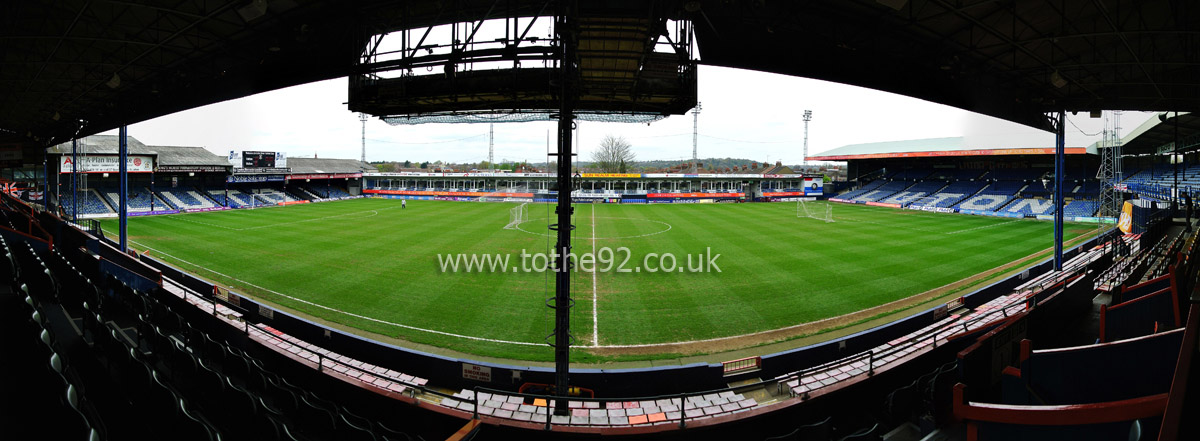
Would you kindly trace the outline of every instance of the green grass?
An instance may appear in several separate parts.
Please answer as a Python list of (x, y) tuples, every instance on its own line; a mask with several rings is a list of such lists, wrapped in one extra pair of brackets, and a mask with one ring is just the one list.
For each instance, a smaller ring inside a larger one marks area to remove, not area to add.
[[(795, 216), (795, 204), (577, 205), (574, 251), (580, 254), (603, 248), (628, 247), (630, 256), (623, 268), (636, 269), (648, 253), (671, 253), (686, 267), (686, 254), (715, 253), (721, 273), (676, 272), (574, 273), (571, 286), (577, 303), (572, 313), (572, 331), (580, 345), (593, 345), (593, 295), (595, 291), (600, 345), (650, 344), (714, 338), (775, 329), (855, 312), (933, 289), (1026, 257), (1052, 246), (1052, 224), (1045, 222), (930, 213), (853, 205), (834, 205), (834, 224)], [(502, 229), (514, 204), (425, 201), (410, 201), (403, 211), (396, 200), (362, 199), (275, 208), (133, 218), (128, 222), (131, 246), (224, 286), (317, 317), (375, 333), (484, 356), (543, 361), (554, 356), (543, 340), (553, 329), (553, 313), (544, 303), (553, 293), (553, 273), (441, 272), (438, 253), (513, 254), (509, 266), (520, 266), (520, 251), (545, 252), (553, 245), (546, 232), (547, 205), (531, 205), (524, 231)], [(427, 331), (532, 344), (524, 345), (475, 340)], [(1091, 230), (1069, 226), (1067, 239)], [(116, 221), (105, 221), (104, 227), (112, 236)], [(576, 358), (596, 359), (579, 350)]]

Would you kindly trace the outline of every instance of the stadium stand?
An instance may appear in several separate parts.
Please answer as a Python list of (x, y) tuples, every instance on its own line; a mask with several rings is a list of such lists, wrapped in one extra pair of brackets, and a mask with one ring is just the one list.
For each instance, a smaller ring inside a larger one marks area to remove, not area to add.
[(1000, 374), (1000, 387), (995, 404), (974, 397), (968, 402), (967, 385), (960, 383), (954, 387), (954, 414), (968, 422), (968, 439), (1115, 439), (1142, 439), (1131, 434), (1153, 436), (1158, 430), (1159, 420), (1166, 406), (1166, 392), (1170, 390), (1184, 336), (1184, 328), (1149, 334), (1118, 341), (1064, 348), (1033, 350), (1031, 340), (1021, 340), (1018, 367), (1005, 367)]
[[(960, 381), (953, 389), (953, 414), (967, 423), (967, 440), (1157, 439), (1161, 421), (1164, 431), (1178, 423), (1164, 423), (1163, 416), (1169, 414), (1168, 393), (1173, 393), (1185, 360), (1179, 356), (1200, 317), (1190, 317), (1187, 331), (1183, 328), (1177, 273), (1192, 274), (1195, 233), (1187, 235), (1166, 234), (1152, 246), (1130, 246), (1126, 260), (1118, 253), (1111, 266), (1095, 279), (1095, 287), (1114, 286), (1112, 273), (1136, 274), (1155, 264), (1146, 255), (1164, 255), (1170, 262), (1167, 274), (1112, 292), (1113, 306), (1101, 305), (1095, 343), (1034, 350), (1031, 339), (1012, 340), (1012, 333), (1029, 324), (1022, 315), (1004, 326), (979, 338), (974, 345), (958, 354)], [(991, 363), (992, 357), (1019, 345), (1012, 365)], [(1142, 235), (1121, 235), (1118, 242), (1134, 245), (1142, 242)], [(1085, 303), (1095, 290), (1082, 290), (1078, 295)]]
[(1050, 169), (1024, 168), (1001, 168), (992, 170), (985, 178), (997, 181), (1018, 181), (1022, 182), (1040, 179), (1042, 176), (1051, 171)]
[[(321, 391), (289, 386), (297, 371), (284, 365), (300, 363), (308, 374), (336, 378), (377, 394), (411, 399), (418, 394), (426, 401), (433, 395), (443, 411), (466, 415), (477, 414), (518, 424), (547, 418), (549, 425), (584, 428), (637, 428), (676, 424), (672, 418), (682, 421), (711, 421), (770, 406), (756, 398), (733, 390), (700, 392), (665, 401), (623, 398), (573, 400), (569, 416), (548, 416), (549, 401), (538, 402), (527, 394), (460, 389), (454, 394), (439, 396), (422, 379), (321, 347), (320, 333), (306, 337), (272, 323), (253, 322), (217, 298), (163, 278), (161, 289), (139, 290), (92, 270), (92, 279), (101, 280), (109, 296), (70, 289), (84, 283), (61, 277), (27, 280), (32, 290), (93, 299), (103, 318), (80, 313), (82, 327), (93, 342), (99, 363), (135, 383), (152, 385), (150, 389), (170, 392), (137, 392), (137, 399), (164, 403), (161, 430), (187, 430), (211, 439), (236, 431), (252, 432), (257, 440), (297, 435), (319, 440), (328, 437), (379, 439), (384, 430), (374, 415)], [(1089, 265), (1104, 255), (1103, 248), (1093, 248), (1068, 261), (1064, 271), (1037, 276), (1005, 295), (952, 311), (888, 342), (858, 353), (840, 354), (838, 359), (777, 377), (779, 390), (802, 401), (822, 396), (901, 365), (964, 338), (991, 331), (1038, 306), (1044, 299), (1080, 279)], [(953, 392), (947, 387), (957, 375), (953, 364), (921, 376), (888, 396), (889, 413), (896, 422), (918, 418), (911, 406), (922, 408)], [(129, 407), (108, 407), (107, 398), (90, 382), (84, 393), (87, 405), (80, 406), (81, 424), (73, 430), (101, 430), (109, 439), (126, 433)], [(889, 425), (857, 422), (842, 426), (839, 435), (851, 439), (878, 439)], [(995, 434), (1010, 429), (985, 420), (987, 411), (967, 409), (963, 415), (983, 433)], [(1039, 368), (1040, 357), (1055, 357), (1054, 349), (1034, 352), (1027, 376), (1017, 377), (1036, 386), (1046, 368)], [(1129, 287), (1127, 302), (1151, 297), (1140, 290), (1158, 285)], [(1157, 256), (1171, 256), (1184, 241), (1175, 237)], [(49, 264), (54, 252), (46, 249), (21, 258), (28, 263), (39, 256)], [(126, 352), (134, 362), (112, 361)], [(235, 343), (229, 336), (240, 333), (245, 340)], [(986, 399), (969, 405), (988, 407)], [(67, 364), (78, 368), (80, 356)], [(63, 309), (84, 311), (80, 305)], [(1077, 359), (1073, 363), (1096, 363)]]
[(1161, 329), (1166, 329), (1181, 326), (1181, 315), (1177, 295), (1174, 290), (1167, 288), (1150, 293), (1128, 292), (1122, 295), (1131, 296), (1125, 301), (1111, 306), (1101, 305), (1099, 341), (1106, 342), (1146, 335)]
[(312, 194), (317, 198), (342, 198), (352, 196), (344, 189), (337, 186), (330, 186), (310, 185), (302, 187), (302, 188)]
[[(127, 209), (131, 212), (141, 212), (166, 209), (171, 207), (161, 199), (155, 196), (146, 188), (130, 188), (126, 202)], [(109, 205), (113, 207), (117, 207), (119, 199), (119, 189), (111, 188), (98, 190)]]
[(299, 200), (310, 200), (320, 199), (321, 197), (313, 192), (305, 186), (293, 184), (289, 183), (286, 187), (286, 191), (294, 196)]
[[(239, 208), (245, 206), (251, 206), (252, 202), (249, 195), (243, 193), (236, 189), (228, 189), (228, 206), (232, 208)], [(225, 205), (226, 200), (225, 195), (227, 190), (221, 189), (209, 189), (206, 193), (215, 201), (219, 204)], [(253, 202), (253, 205), (260, 205), (262, 202)]]
[(1075, 198), (1094, 199), (1098, 198), (1100, 192), (1101, 186), (1100, 182), (1096, 181), (1085, 181), (1080, 182), (1078, 186), (1072, 192)]
[(929, 194), (939, 191), (947, 185), (946, 181), (927, 180), (915, 184), (908, 188), (898, 192), (891, 196), (880, 200), (880, 202), (897, 204), (905, 206), (924, 197)]
[[(1170, 188), (1175, 185), (1176, 175), (1174, 166), (1160, 165), (1140, 170), (1126, 178), (1123, 182), (1130, 190), (1141, 193), (1145, 197), (1152, 197), (1161, 200), (1170, 200)], [(1186, 194), (1197, 195), (1200, 191), (1200, 164), (1187, 167), (1180, 167), (1178, 175), (1180, 194)]]
[[(0, 235), (0, 269), (13, 284), (3, 286), (3, 321), (6, 353), (30, 362), (15, 367), (29, 393), (20, 406), (5, 411), (18, 421), (54, 421), (50, 424), (24, 424), (5, 427), (6, 436), (18, 439), (131, 439), (146, 438), (190, 440), (254, 439), (413, 439), (409, 434), (391, 429), (404, 423), (376, 409), (384, 400), (370, 405), (371, 396), (339, 397), (336, 404), (323, 398), (329, 389), (313, 381), (318, 370), (301, 365), (295, 357), (307, 357), (324, 362), (326, 371), (356, 369), (356, 380), (366, 387), (403, 393), (405, 386), (385, 380), (392, 377), (418, 385), (425, 381), (309, 345), (297, 346), (292, 338), (260, 323), (247, 329), (239, 312), (171, 282), (148, 292), (135, 289), (104, 270), (90, 253), (81, 248), (52, 249), (40, 236), (12, 242)], [(138, 268), (139, 262), (108, 247), (100, 252), (121, 261), (122, 268)]]
[(1042, 215), (1053, 214), (1054, 208), (1054, 204), (1050, 199), (1030, 198), (1017, 198), (1010, 203), (1005, 208), (997, 211), (1020, 214), (1027, 216), (1036, 215)]
[(928, 177), (932, 179), (950, 181), (970, 181), (980, 179), (986, 171), (979, 169), (935, 169), (933, 173)]
[(889, 181), (874, 189), (864, 192), (859, 196), (854, 198), (855, 201), (868, 202), (875, 202), (895, 194), (910, 186), (913, 183), (905, 181)]
[(953, 207), (960, 210), (972, 210), (994, 212), (1005, 206), (1013, 199), (1013, 195), (1008, 195), (992, 193), (987, 192), (986, 190), (977, 195), (966, 199)]
[(920, 168), (910, 169), (900, 170), (890, 174), (886, 179), (899, 180), (916, 181), (924, 179), (934, 173), (934, 169)]
[[(1182, 341), (1183, 328), (1105, 343), (1066, 348), (1032, 350), (1033, 343), (1028, 340), (1022, 343), (1019, 368), (1002, 373), (1001, 404), (1028, 405), (1041, 404), (1056, 405), (1092, 403), (1129, 399), (1167, 391)], [(1146, 381), (1121, 381), (1131, 377), (1141, 378)], [(1104, 369), (1091, 369), (1096, 366), (1104, 366)], [(1095, 387), (1102, 383), (1106, 387)]]
[(926, 207), (949, 208), (956, 205), (960, 202), (980, 192), (987, 184), (982, 182), (970, 181), (959, 181), (951, 183), (943, 189), (920, 200), (915, 201), (911, 204)]
[(262, 203), (272, 205), (287, 202), (292, 202), (298, 199), (284, 191), (268, 188), (263, 189), (258, 189), (254, 195)]
[[(112, 207), (99, 196), (95, 189), (87, 189), (76, 192), (79, 203), (80, 214), (111, 214), (116, 212)], [(59, 195), (65, 206), (71, 197), (69, 193), (61, 195)]]
[(163, 190), (158, 192), (159, 196), (164, 200), (177, 208), (184, 209), (194, 209), (211, 208), (217, 205), (213, 201), (197, 192), (193, 190)]
[(858, 189), (849, 191), (838, 196), (839, 199), (846, 200), (854, 200), (859, 196), (875, 190), (887, 182), (881, 179), (868, 182)]
[(1095, 200), (1071, 200), (1064, 208), (1063, 212), (1064, 216), (1073, 217), (1090, 217), (1095, 215), (1100, 203)]
[[(838, 201), (863, 203), (876, 202), (920, 209), (944, 209), (971, 214), (982, 214), (1009, 217), (1030, 217), (1053, 214), (1052, 195), (1041, 180), (1045, 172), (1041, 169), (998, 169), (986, 172), (977, 170), (939, 169), (933, 170), (909, 169), (889, 173), (887, 179), (880, 179), (864, 184), (862, 188), (844, 193), (833, 198)], [(1064, 216), (1081, 217), (1094, 217), (1098, 208), (1099, 182), (1086, 179), (1086, 171), (1077, 168), (1070, 173), (1078, 181), (1067, 184), (1068, 204), (1064, 209)], [(909, 180), (922, 175), (932, 177), (928, 180), (913, 182)], [(946, 181), (941, 179), (965, 179), (971, 180)], [(1200, 166), (1196, 172), (1200, 175)]]
[(1017, 181), (995, 181), (981, 192), (985, 194), (1010, 195), (1015, 195), (1027, 185), (1023, 182)]
[[(1030, 183), (1018, 192), (1018, 195), (1024, 198), (1049, 198), (1053, 193), (1053, 189), (1049, 187), (1041, 181), (1035, 181)], [(1068, 193), (1075, 188), (1075, 185), (1070, 185), (1070, 190), (1065, 191)]]

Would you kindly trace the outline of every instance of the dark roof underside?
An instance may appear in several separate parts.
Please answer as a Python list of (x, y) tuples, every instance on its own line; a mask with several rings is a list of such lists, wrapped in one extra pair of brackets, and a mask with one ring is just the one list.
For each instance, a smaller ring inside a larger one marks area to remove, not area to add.
[[(1044, 111), (1102, 109), (1200, 111), (1200, 4), (1190, 1), (1148, 0), (1065, 0), (1053, 1), (847, 0), (828, 2), (774, 1), (662, 1), (664, 14), (695, 21), (701, 63), (821, 79), (899, 93), (1045, 129)], [(186, 109), (284, 87), (349, 75), (368, 36), (394, 22), (407, 27), (555, 11), (555, 2), (469, 0), (388, 2), (382, 1), (284, 0), (257, 3), (240, 0), (184, 0), (170, 5), (117, 1), (3, 1), (0, 17), (0, 146), (25, 146), (31, 158), (41, 153), (37, 148)], [(589, 8), (603, 8), (605, 3), (589, 1)]]

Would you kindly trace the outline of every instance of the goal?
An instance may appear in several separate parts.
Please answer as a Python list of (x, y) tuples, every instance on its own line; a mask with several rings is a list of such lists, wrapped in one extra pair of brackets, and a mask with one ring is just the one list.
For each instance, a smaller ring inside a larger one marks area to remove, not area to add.
[(528, 220), (527, 207), (527, 203), (523, 203), (518, 206), (510, 209), (510, 222), (504, 226), (504, 229), (517, 229), (520, 224)]
[(832, 215), (832, 204), (825, 202), (806, 201), (802, 199), (797, 201), (796, 214), (797, 218), (810, 218), (820, 220), (826, 222), (834, 222)]

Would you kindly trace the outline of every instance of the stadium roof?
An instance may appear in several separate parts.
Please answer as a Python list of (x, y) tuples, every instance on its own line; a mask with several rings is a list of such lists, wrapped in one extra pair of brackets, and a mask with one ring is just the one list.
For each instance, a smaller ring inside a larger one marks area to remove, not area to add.
[[(1041, 128), (1049, 127), (1043, 112), (1106, 109), (1200, 111), (1200, 59), (1194, 52), (1200, 45), (1200, 8), (1173, 0), (1068, 0), (1054, 1), (851, 0), (827, 2), (776, 1), (664, 0), (658, 4), (669, 18), (693, 20), (701, 63), (834, 81), (911, 96)], [(38, 148), (186, 109), (299, 84), (350, 75), (370, 36), (380, 32), (492, 18), (546, 14), (559, 6), (555, 0), (514, 0), (497, 7), (497, 0), (244, 1), (183, 0), (169, 4), (116, 1), (6, 1), (0, 21), (0, 147), (22, 146), (30, 157), (41, 154)], [(617, 17), (647, 9), (643, 0), (588, 1), (590, 9)]]
[(361, 173), (365, 171), (377, 171), (375, 167), (356, 159), (338, 159), (316, 158), (288, 157), (287, 162), (292, 174), (322, 174), (345, 173)]
[[(818, 161), (837, 161), (867, 159), (925, 157), (951, 157), (1007, 155), (1054, 155), (1054, 147), (1004, 146), (980, 146), (964, 137), (937, 138), (882, 142), (847, 145), (817, 154), (807, 159)], [(1090, 147), (1066, 147), (1065, 154), (1096, 154), (1095, 146)]]
[[(1180, 141), (1181, 151), (1191, 151), (1200, 147), (1200, 114), (1181, 112), (1176, 118), (1174, 113), (1160, 114), (1162, 118), (1154, 117), (1148, 119), (1142, 124), (1133, 130), (1122, 139), (1122, 155), (1140, 155), (1164, 153), (1174, 150), (1174, 143), (1177, 134)], [(1176, 122), (1178, 122), (1178, 132), (1176, 132)]]
[[(128, 154), (135, 155), (155, 155), (158, 166), (230, 167), (231, 165), (225, 157), (213, 153), (202, 147), (182, 146), (148, 146), (133, 137), (127, 137)], [(118, 155), (118, 137), (114, 135), (94, 135), (81, 139), (79, 146), (79, 153), (89, 155)], [(47, 149), (47, 153), (69, 155), (72, 149), (71, 143), (63, 143)]]
[(217, 166), (230, 167), (231, 165), (227, 158), (223, 156), (215, 154), (208, 150), (202, 147), (182, 146), (150, 146), (148, 147), (158, 153), (158, 160), (161, 165), (204, 166)]
[[(114, 155), (118, 154), (118, 136), (110, 135), (94, 135), (78, 139), (78, 152), (81, 154)], [(128, 154), (145, 155), (150, 154), (155, 155), (158, 153), (148, 146), (130, 135), (127, 139)], [(46, 152), (50, 154), (71, 154), (72, 150), (72, 142), (65, 142), (46, 149)]]

